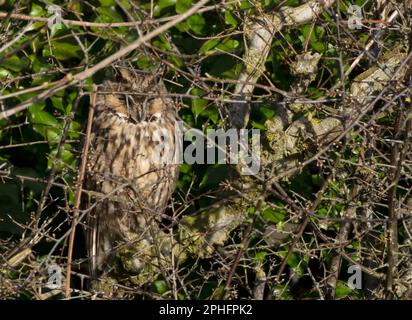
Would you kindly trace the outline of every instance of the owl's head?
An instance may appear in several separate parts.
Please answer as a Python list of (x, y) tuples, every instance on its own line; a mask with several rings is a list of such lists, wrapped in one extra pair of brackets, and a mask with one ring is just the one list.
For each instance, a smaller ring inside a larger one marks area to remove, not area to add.
[(166, 115), (175, 113), (173, 102), (167, 95), (167, 91), (162, 80), (154, 74), (144, 73), (126, 68), (120, 67), (115, 69), (117, 74), (114, 80), (106, 81), (103, 85), (103, 90), (106, 94), (104, 99), (104, 103), (106, 107), (110, 108), (117, 113), (124, 114), (134, 122), (147, 121), (151, 121)]

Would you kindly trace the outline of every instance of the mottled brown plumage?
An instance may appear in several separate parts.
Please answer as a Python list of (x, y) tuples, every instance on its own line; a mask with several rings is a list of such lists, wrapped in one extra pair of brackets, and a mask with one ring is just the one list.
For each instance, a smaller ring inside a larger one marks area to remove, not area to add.
[[(152, 236), (147, 229), (159, 222), (174, 189), (178, 174), (178, 167), (175, 163), (175, 142), (176, 110), (172, 100), (164, 97), (166, 90), (162, 82), (152, 75), (133, 73), (120, 68), (118, 79), (104, 82), (99, 88), (96, 104), (86, 175), (86, 189), (98, 192), (104, 197), (95, 197), (88, 201), (88, 207), (94, 206), (87, 218), (87, 243), (92, 276), (98, 276), (111, 270), (111, 259), (119, 249), (132, 243), (143, 242), (145, 246), (152, 245)], [(135, 259), (135, 270), (143, 267), (141, 260)]]

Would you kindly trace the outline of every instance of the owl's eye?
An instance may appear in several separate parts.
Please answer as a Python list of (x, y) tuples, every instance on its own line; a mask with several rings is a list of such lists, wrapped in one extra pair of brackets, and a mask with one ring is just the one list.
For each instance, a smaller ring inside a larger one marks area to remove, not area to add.
[(136, 122), (140, 121), (140, 117), (136, 113), (136, 103), (131, 95), (128, 95), (124, 93), (119, 93), (114, 95), (110, 95), (109, 98), (106, 98), (106, 102), (108, 106), (112, 108), (115, 113), (119, 113), (123, 114), (123, 118), (138, 123)]

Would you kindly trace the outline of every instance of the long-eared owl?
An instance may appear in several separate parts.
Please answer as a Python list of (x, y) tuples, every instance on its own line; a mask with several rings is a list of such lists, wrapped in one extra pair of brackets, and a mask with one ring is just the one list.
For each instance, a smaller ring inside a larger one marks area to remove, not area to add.
[[(85, 188), (100, 196), (88, 197), (86, 209), (89, 209), (86, 227), (86, 238), (91, 276), (96, 277), (110, 271), (112, 258), (117, 251), (135, 241), (143, 241), (150, 247), (152, 239), (148, 227), (159, 223), (174, 189), (178, 176), (178, 166), (176, 162), (177, 131), (176, 108), (172, 100), (168, 98), (166, 89), (162, 81), (152, 74), (140, 73), (122, 68), (116, 68), (117, 76), (115, 80), (105, 81), (98, 89), (94, 114), (85, 181)], [(137, 270), (142, 263), (137, 259), (135, 262)]]

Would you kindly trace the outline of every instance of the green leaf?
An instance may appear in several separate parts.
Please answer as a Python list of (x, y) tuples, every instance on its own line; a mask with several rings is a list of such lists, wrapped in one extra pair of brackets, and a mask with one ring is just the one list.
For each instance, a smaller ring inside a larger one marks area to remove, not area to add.
[(286, 3), (287, 6), (292, 6), (290, 7), (298, 6), (300, 4), (299, 0), (288, 0)]
[[(72, 152), (66, 149), (63, 149), (63, 150), (60, 157), (61, 162), (57, 164), (57, 166), (55, 160), (57, 152), (57, 147), (50, 152), (50, 155), (53, 157), (49, 157), (47, 165), (49, 171), (54, 166), (52, 165), (56, 165), (56, 167), (56, 172), (61, 172), (63, 168), (63, 167), (68, 166), (73, 168), (74, 170), (76, 162), (76, 158)], [(71, 146), (69, 145), (65, 145), (65, 148)]]
[(68, 135), (70, 139), (76, 139), (80, 138), (81, 125), (79, 122), (73, 121), (70, 123)]
[[(204, 99), (192, 99), (192, 108), (191, 106), (192, 111), (195, 116), (195, 119), (203, 112), (206, 107), (208, 103), (208, 101)], [(204, 93), (203, 91), (197, 88), (193, 88), (191, 93), (199, 96), (203, 95)]]
[(229, 52), (234, 50), (235, 49), (239, 46), (239, 41), (236, 40), (226, 39), (216, 47), (219, 48), (221, 50)]
[(343, 298), (347, 296), (353, 291), (352, 289), (348, 287), (346, 283), (342, 281), (338, 281), (336, 289), (336, 298)]
[(285, 220), (285, 214), (280, 211), (276, 210), (276, 211), (271, 208), (265, 208), (262, 213), (262, 217), (268, 222), (277, 223)]
[[(30, 59), (32, 62), (32, 68), (35, 73), (43, 73), (49, 71), (51, 68), (52, 70), (52, 65), (48, 64), (43, 57), (38, 57), (34, 55), (32, 55), (31, 54)], [(35, 79), (38, 79), (44, 77), (51, 77), (48, 75), (33, 75), (34, 80)]]
[(99, 2), (100, 2), (102, 6), (114, 6), (116, 5), (116, 1), (114, 0), (99, 0)]
[(262, 112), (266, 119), (270, 119), (274, 117), (272, 116), (275, 116), (276, 112), (273, 108), (273, 106), (266, 104), (262, 103), (259, 108), (261, 112)]
[(250, 121), (250, 122), (253, 128), (259, 129), (262, 130), (266, 130), (266, 127), (264, 125), (253, 120)]
[(153, 62), (148, 55), (139, 55), (136, 60), (137, 66), (141, 69), (146, 71), (150, 71), (151, 68), (155, 66)]
[(176, 3), (176, 12), (180, 14), (184, 13), (185, 12), (189, 9), (190, 9), (192, 5), (192, 1), (190, 0), (177, 0)]
[(257, 262), (262, 263), (264, 263), (267, 255), (267, 252), (263, 251), (261, 251), (256, 253), (254, 258)]
[(202, 31), (206, 23), (205, 19), (200, 14), (196, 14), (191, 16), (187, 19), (187, 24), (191, 30), (195, 32), (197, 34), (202, 34)]
[(51, 99), (53, 106), (57, 109), (65, 113), (65, 108), (63, 102), (63, 97), (60, 97), (52, 96)]
[(152, 42), (153, 45), (160, 49), (167, 51), (172, 49), (170, 44), (167, 40), (163, 35), (159, 35), (159, 36), (155, 38)]
[(6, 69), (2, 68), (0, 68), (0, 79), (4, 79), (7, 78), (9, 79), (13, 77), (12, 73)]
[(66, 28), (63, 23), (55, 23), (57, 24), (53, 24), (52, 29), (51, 27), (50, 35), (52, 38), (57, 36), (58, 35), (62, 33), (62, 31), (66, 30)]
[(299, 266), (301, 259), (299, 254), (295, 252), (294, 252), (289, 256), (288, 261), (288, 265), (290, 266), (295, 270), (297, 270)]
[(192, 99), (192, 110), (196, 118), (203, 112), (207, 105), (208, 101), (204, 99)]
[(43, 56), (52, 56), (56, 59), (60, 61), (69, 60), (67, 59), (76, 58), (81, 58), (83, 57), (83, 53), (78, 45), (76, 45), (66, 42), (62, 42), (52, 41), (51, 44), (51, 49), (50, 46), (45, 47), (44, 51), (43, 52)]
[(34, 17), (41, 17), (43, 16), (48, 12), (45, 10), (39, 5), (35, 3), (32, 3), (31, 12), (30, 10), (30, 15)]
[(311, 47), (314, 51), (320, 52), (324, 52), (326, 48), (325, 49), (324, 38), (324, 32), (323, 28), (319, 27), (316, 27), (312, 30), (311, 26), (307, 25), (306, 25), (301, 28), (302, 32), (302, 36), (300, 37), (301, 43), (305, 42), (310, 33), (309, 43)]
[(112, 22), (122, 22), (123, 20), (122, 15), (121, 15), (116, 11), (115, 7), (100, 7), (96, 9), (99, 14), (99, 16), (96, 20), (96, 21), (101, 22), (111, 23)]
[(240, 1), (240, 8), (243, 10), (254, 8), (255, 4), (252, 2), (248, 0), (242, 0), (244, 1)]
[(181, 58), (180, 60), (180, 58), (173, 55), (172, 55), (168, 57), (170, 58), (170, 59), (174, 64), (176, 66), (179, 68), (181, 68), (185, 66), (185, 64)]
[(161, 294), (165, 293), (168, 289), (166, 282), (163, 280), (158, 280), (154, 282), (154, 283), (157, 293)]
[(199, 50), (200, 55), (201, 54), (204, 54), (210, 51), (217, 46), (220, 42), (220, 40), (218, 39), (212, 39), (203, 43), (203, 44)]
[(188, 164), (184, 163), (183, 162), (180, 166), (180, 172), (183, 173), (187, 173), (191, 172), (192, 168), (192, 166)]
[(183, 22), (182, 23), (178, 23), (175, 27), (179, 32), (183, 33), (189, 31), (189, 27), (188, 27), (187, 23)]
[(49, 113), (47, 111), (43, 110), (45, 103), (40, 103), (42, 104), (32, 105), (29, 109), (29, 119), (33, 126), (33, 129), (45, 138), (50, 143), (58, 143), (61, 133), (61, 125), (55, 117)]
[(176, 0), (160, 0), (154, 7), (154, 8), (153, 12), (154, 16), (159, 16), (161, 13), (163, 9), (173, 6), (176, 4)]
[(14, 55), (4, 60), (0, 63), (0, 66), (2, 66), (10, 70), (15, 72), (19, 72), (26, 68), (29, 64), (29, 60), (25, 57), (19, 57), (16, 55)]
[(234, 16), (230, 11), (225, 11), (224, 15), (226, 24), (233, 25), (231, 26), (236, 27), (238, 23), (236, 18)]

